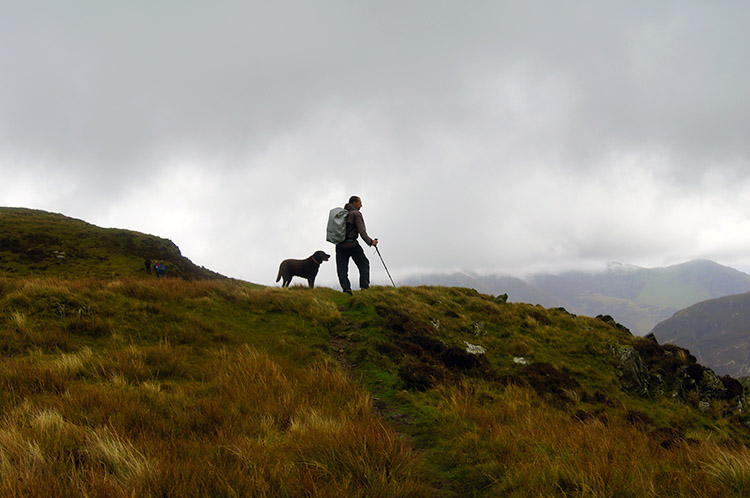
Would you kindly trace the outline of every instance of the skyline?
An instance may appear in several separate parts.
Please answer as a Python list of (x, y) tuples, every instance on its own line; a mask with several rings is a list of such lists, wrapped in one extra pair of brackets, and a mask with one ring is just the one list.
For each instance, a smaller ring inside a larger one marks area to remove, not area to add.
[[(744, 93), (750, 82), (750, 6), (743, 4), (580, 2), (566, 6), (545, 2), (421, 2), (340, 3), (318, 0), (306, 3), (200, 2), (186, 6), (174, 1), (104, 5), (92, 1), (4, 3), (0, 20), (0, 41), (10, 49), (0, 53), (0, 147), (0, 204), (56, 212), (105, 227), (124, 228), (171, 239), (192, 262), (232, 277), (272, 286), (281, 259), (307, 257), (319, 248), (334, 253), (324, 234), (328, 210), (355, 195), (363, 197), (363, 215), (396, 283), (408, 274), (462, 271), (520, 276), (531, 272), (602, 268), (614, 261), (645, 267), (668, 266), (703, 257), (745, 272), (750, 271), (750, 153), (744, 143), (750, 131), (750, 103)], [(391, 284), (376, 255), (367, 249), (375, 284)], [(321, 268), (320, 284), (335, 285), (334, 259)]]

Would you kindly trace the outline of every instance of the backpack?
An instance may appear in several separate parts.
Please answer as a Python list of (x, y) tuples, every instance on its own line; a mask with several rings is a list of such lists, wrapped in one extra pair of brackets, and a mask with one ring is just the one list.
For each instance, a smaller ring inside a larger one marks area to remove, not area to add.
[(337, 207), (330, 210), (327, 227), (327, 234), (326, 241), (336, 244), (343, 242), (346, 237), (346, 224), (349, 212), (349, 211), (343, 208)]

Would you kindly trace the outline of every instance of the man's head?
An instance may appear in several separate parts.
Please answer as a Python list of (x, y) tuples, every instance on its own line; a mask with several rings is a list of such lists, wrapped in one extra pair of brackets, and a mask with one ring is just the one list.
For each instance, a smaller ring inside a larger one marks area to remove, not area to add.
[(356, 207), (356, 209), (360, 210), (362, 206), (362, 202), (359, 196), (351, 196), (349, 200), (349, 203)]

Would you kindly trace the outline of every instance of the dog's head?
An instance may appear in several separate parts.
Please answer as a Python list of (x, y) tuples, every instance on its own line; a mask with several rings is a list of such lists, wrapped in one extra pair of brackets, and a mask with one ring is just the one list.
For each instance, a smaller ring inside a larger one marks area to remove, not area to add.
[(330, 255), (321, 250), (317, 250), (312, 256), (314, 260), (320, 264), (324, 261), (325, 261), (329, 260), (330, 256)]

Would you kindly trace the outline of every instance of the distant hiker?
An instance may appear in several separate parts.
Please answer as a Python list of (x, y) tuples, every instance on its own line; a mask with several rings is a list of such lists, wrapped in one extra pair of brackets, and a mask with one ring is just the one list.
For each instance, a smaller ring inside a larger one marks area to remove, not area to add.
[(151, 275), (151, 267), (152, 263), (150, 259), (148, 257), (145, 261), (145, 267), (147, 274)]
[(369, 246), (377, 246), (378, 240), (370, 238), (367, 233), (364, 220), (360, 211), (363, 204), (359, 196), (352, 196), (344, 207), (349, 212), (346, 221), (346, 231), (344, 241), (336, 244), (336, 262), (338, 279), (344, 293), (352, 294), (351, 285), (348, 275), (349, 258), (353, 259), (359, 271), (359, 283), (361, 289), (368, 289), (370, 281), (370, 268), (369, 261), (357, 239), (360, 235), (363, 241)]
[(166, 269), (163, 263), (156, 261), (153, 265), (157, 278), (165, 277), (166, 273)]

